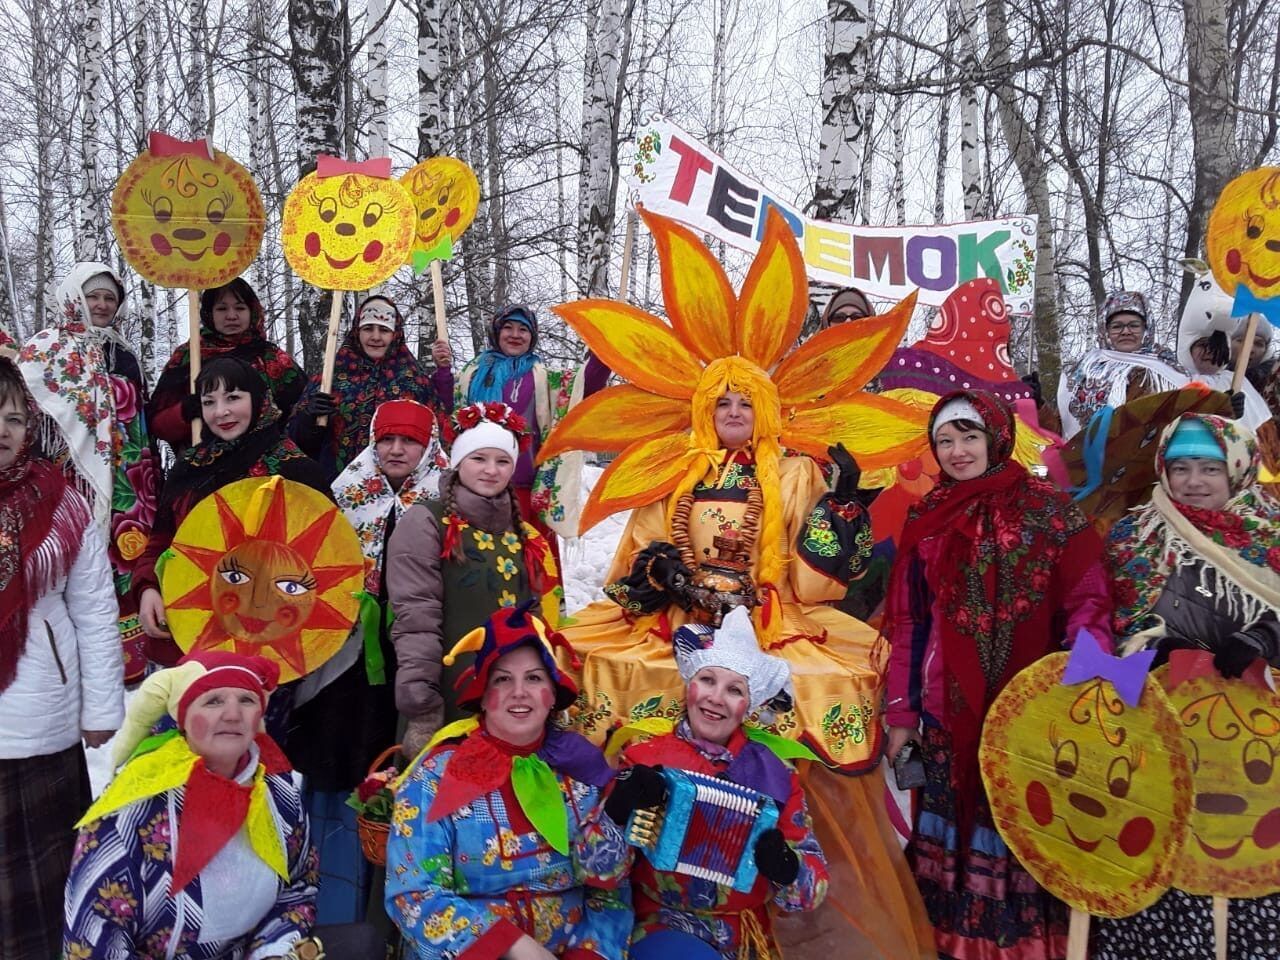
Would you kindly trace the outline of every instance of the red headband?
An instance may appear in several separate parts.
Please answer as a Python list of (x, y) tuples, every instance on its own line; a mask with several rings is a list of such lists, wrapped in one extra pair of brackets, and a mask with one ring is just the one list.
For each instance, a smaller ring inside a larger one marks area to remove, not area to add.
[(224, 652), (211, 651), (185, 656), (180, 663), (195, 661), (206, 667), (207, 672), (195, 680), (185, 691), (179, 701), (176, 718), (179, 729), (184, 729), (187, 709), (198, 697), (212, 690), (222, 688), (244, 689), (257, 694), (264, 710), (269, 693), (274, 690), (279, 678), (279, 666), (273, 662), (259, 656), (245, 656)]

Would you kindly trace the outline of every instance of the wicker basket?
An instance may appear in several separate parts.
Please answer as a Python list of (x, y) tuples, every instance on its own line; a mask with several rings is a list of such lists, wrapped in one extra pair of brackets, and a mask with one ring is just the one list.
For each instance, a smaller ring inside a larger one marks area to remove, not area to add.
[[(386, 850), (391, 824), (367, 819), (361, 814), (356, 814), (357, 828), (362, 853), (369, 862), (377, 866), (386, 866)], [(368, 772), (370, 776), (382, 768), (385, 763), (402, 748), (397, 743), (383, 751), (373, 762)]]

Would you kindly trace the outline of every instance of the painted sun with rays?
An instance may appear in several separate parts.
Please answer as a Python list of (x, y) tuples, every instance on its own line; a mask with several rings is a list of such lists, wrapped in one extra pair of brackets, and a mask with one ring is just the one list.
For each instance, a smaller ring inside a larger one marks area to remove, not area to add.
[(198, 503), (178, 529), (161, 577), (162, 594), (173, 637), (185, 652), (218, 650), (269, 657), (280, 665), (282, 683), (305, 675), (338, 652), (355, 621), (365, 565), (355, 532), (331, 501), (309, 487), (277, 477), (247, 479), (228, 485)]

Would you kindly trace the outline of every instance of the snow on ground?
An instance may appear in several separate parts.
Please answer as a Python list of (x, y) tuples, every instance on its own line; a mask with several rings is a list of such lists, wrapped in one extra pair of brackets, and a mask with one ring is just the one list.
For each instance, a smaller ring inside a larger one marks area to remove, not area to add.
[[(626, 512), (612, 516), (598, 524), (582, 537), (569, 540), (560, 539), (566, 607), (566, 611), (570, 614), (603, 597), (601, 590), (604, 578), (611, 564), (616, 547), (630, 514)], [(110, 780), (112, 771), (110, 761), (113, 746), (110, 742), (101, 748), (86, 750), (87, 763), (95, 798)], [(603, 471), (602, 467), (588, 465), (583, 470), (583, 502)], [(126, 693), (126, 704), (136, 695), (136, 689)]]
[[(604, 599), (601, 587), (630, 514), (628, 511), (608, 517), (579, 538), (568, 540), (560, 538), (566, 611), (570, 615), (596, 600)], [(583, 468), (583, 502), (604, 470), (600, 467), (588, 465)]]

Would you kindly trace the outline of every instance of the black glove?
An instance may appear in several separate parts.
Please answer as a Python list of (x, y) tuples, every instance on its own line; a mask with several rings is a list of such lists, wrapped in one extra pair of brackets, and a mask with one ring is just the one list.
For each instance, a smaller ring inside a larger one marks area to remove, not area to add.
[(1264, 655), (1260, 645), (1254, 638), (1242, 633), (1233, 633), (1217, 649), (1214, 654), (1214, 666), (1223, 677), (1236, 678), (1241, 676), (1254, 660)]
[(828, 455), (838, 469), (838, 477), (832, 492), (838, 500), (847, 503), (855, 499), (857, 495), (858, 485), (861, 475), (861, 470), (853, 456), (849, 453), (842, 443), (838, 443), (828, 448)]
[(301, 405), (301, 410), (314, 421), (319, 418), (331, 416), (337, 412), (337, 405), (332, 394), (318, 391), (309, 396)]
[(758, 837), (754, 849), (754, 855), (757, 868), (766, 878), (780, 885), (786, 885), (794, 882), (799, 873), (800, 859), (787, 842), (781, 831), (775, 827), (765, 831)]
[(190, 423), (201, 417), (202, 411), (202, 396), (192, 394), (184, 397), (181, 402), (180, 407), (181, 416), (186, 422)]
[(653, 613), (674, 603), (688, 610), (690, 602), (685, 589), (693, 573), (681, 560), (679, 550), (673, 544), (662, 541), (653, 541), (635, 556), (630, 573), (619, 580), (605, 585), (604, 593), (630, 612)]
[(618, 826), (625, 826), (634, 810), (663, 806), (667, 798), (666, 781), (660, 772), (661, 768), (638, 765), (622, 770), (617, 776), (604, 807), (605, 812)]
[(1243, 418), (1245, 410), (1245, 396), (1243, 392), (1228, 393), (1228, 395), (1234, 419), (1238, 420)]

